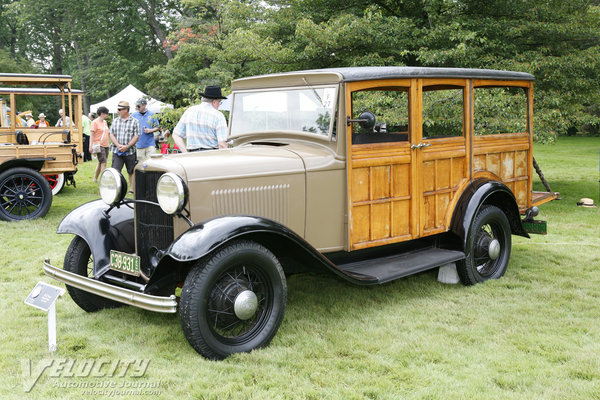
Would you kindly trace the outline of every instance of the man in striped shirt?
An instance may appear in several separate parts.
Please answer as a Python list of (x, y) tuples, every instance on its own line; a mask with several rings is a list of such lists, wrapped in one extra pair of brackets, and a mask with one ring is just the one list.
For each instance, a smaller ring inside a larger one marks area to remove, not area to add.
[[(227, 147), (226, 141), (227, 137), (227, 124), (224, 115), (218, 110), (221, 100), (227, 98), (221, 95), (221, 88), (218, 86), (207, 86), (202, 94), (202, 103), (198, 105), (188, 108), (184, 113), (173, 131), (173, 139), (176, 145), (180, 148), (182, 152), (207, 150)], [(186, 138), (187, 144), (184, 141)]]
[(136, 150), (135, 145), (140, 135), (141, 129), (138, 121), (129, 114), (129, 103), (126, 101), (120, 101), (118, 104), (118, 113), (119, 117), (114, 119), (110, 128), (111, 149), (112, 155), (112, 163), (111, 167), (121, 171), (124, 164), (125, 164), (129, 176), (130, 192), (134, 191), (134, 182), (133, 178), (134, 168), (136, 164)]

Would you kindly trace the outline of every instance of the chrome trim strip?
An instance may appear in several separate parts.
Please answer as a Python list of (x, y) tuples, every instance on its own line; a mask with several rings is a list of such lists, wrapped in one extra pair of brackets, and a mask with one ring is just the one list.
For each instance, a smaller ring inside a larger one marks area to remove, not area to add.
[(43, 265), (43, 270), (45, 274), (68, 285), (102, 297), (151, 311), (165, 313), (177, 313), (177, 303), (176, 298), (173, 294), (169, 297), (149, 295), (109, 284), (69, 272), (51, 265), (49, 259), (45, 259)]

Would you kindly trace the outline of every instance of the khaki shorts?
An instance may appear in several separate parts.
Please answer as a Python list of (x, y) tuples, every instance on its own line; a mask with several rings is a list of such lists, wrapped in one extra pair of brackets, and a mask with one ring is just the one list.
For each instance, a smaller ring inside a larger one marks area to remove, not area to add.
[(142, 162), (149, 158), (151, 154), (155, 153), (156, 148), (153, 146), (150, 147), (142, 148), (136, 148), (136, 150), (137, 158), (138, 162)]
[(97, 158), (99, 163), (107, 163), (108, 157), (109, 148), (107, 147), (102, 147), (101, 145), (100, 149), (101, 149), (100, 153), (96, 153)]

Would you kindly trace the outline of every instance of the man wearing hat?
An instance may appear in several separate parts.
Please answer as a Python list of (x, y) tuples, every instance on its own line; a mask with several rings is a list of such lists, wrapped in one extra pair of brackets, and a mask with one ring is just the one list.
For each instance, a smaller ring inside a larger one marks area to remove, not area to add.
[(124, 164), (125, 164), (129, 177), (130, 192), (134, 191), (134, 184), (133, 175), (136, 162), (136, 152), (135, 145), (138, 140), (141, 130), (139, 122), (129, 114), (130, 107), (128, 101), (120, 101), (117, 108), (119, 117), (114, 119), (110, 127), (111, 151), (113, 155), (111, 167), (121, 171)]
[(153, 112), (147, 110), (147, 101), (145, 98), (141, 98), (136, 101), (136, 111), (131, 114), (139, 122), (141, 130), (139, 139), (136, 144), (136, 149), (138, 162), (142, 162), (151, 156), (149, 155), (155, 152), (154, 132), (158, 131), (159, 129), (158, 123)]
[(25, 114), (26, 122), (28, 127), (32, 127), (36, 122), (33, 118), (33, 116), (31, 112), (29, 112)]
[(46, 117), (44, 113), (40, 113), (38, 116), (39, 119), (36, 121), (36, 125), (41, 128), (50, 126), (49, 122), (45, 119)]
[[(201, 104), (190, 107), (184, 113), (173, 131), (173, 138), (176, 145), (180, 148), (182, 152), (207, 150), (227, 147), (226, 141), (227, 137), (227, 123), (223, 114), (218, 110), (221, 100), (227, 98), (222, 95), (220, 86), (207, 86), (202, 94), (202, 100)], [(184, 140), (185, 138), (187, 142), (187, 146)]]

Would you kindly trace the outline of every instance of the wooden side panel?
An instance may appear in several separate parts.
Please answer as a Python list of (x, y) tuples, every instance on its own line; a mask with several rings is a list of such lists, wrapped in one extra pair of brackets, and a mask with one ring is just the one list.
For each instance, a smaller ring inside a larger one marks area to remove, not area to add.
[(530, 185), (528, 161), (530, 156), (529, 145), (529, 135), (525, 133), (521, 134), (512, 134), (477, 136), (473, 137), (473, 159), (474, 177), (481, 176), (490, 176), (490, 174), (503, 182), (508, 188), (512, 190), (520, 209), (527, 208), (529, 198), (528, 194)]
[(451, 138), (431, 141), (432, 146), (423, 151), (422, 175), (423, 183), (422, 235), (428, 235), (443, 232), (447, 229), (446, 223), (448, 213), (452, 211), (449, 208), (454, 202), (456, 196), (460, 195), (459, 189), (468, 176), (464, 138)]
[(388, 143), (383, 145), (361, 145), (352, 147), (351, 176), (351, 248), (356, 249), (411, 239), (410, 229), (412, 209), (411, 203), (410, 150), (408, 143), (392, 145)]

